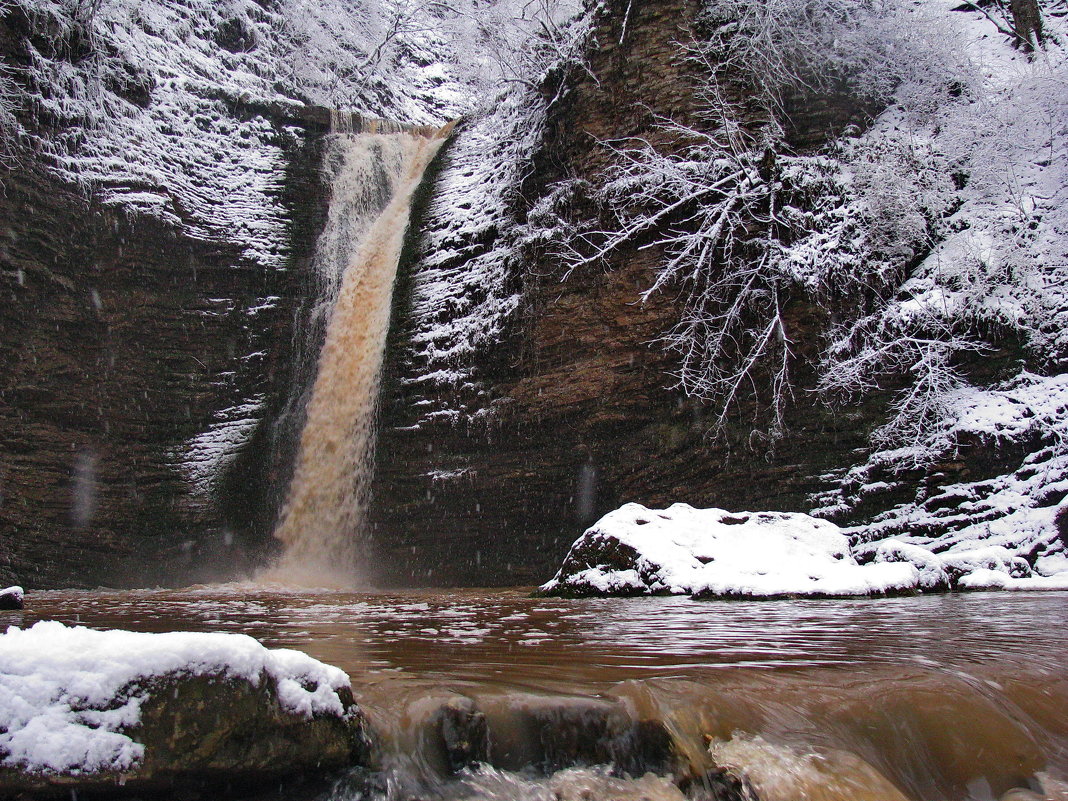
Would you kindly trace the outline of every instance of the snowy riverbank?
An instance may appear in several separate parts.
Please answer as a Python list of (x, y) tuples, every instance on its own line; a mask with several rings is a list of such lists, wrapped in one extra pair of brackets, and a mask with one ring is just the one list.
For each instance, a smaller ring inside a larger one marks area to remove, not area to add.
[(1034, 566), (1002, 547), (966, 542), (940, 553), (890, 538), (855, 553), (837, 525), (801, 513), (753, 512), (730, 513), (720, 509), (698, 509), (678, 503), (665, 510), (653, 510), (631, 502), (601, 518), (574, 543), (556, 576), (539, 590), (552, 595), (612, 595), (687, 594), (697, 598), (845, 597), (887, 595), (954, 589), (1068, 589), (1068, 559), (1039, 559)]

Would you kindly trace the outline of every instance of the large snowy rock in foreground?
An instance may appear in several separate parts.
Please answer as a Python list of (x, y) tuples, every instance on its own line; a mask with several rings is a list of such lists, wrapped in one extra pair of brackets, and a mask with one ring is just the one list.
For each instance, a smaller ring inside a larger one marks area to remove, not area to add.
[(142, 633), (94, 630), (48, 621), (23, 630), (11, 626), (0, 638), (0, 798), (19, 792), (55, 792), (63, 788), (101, 792), (117, 785), (150, 792), (261, 782), (308, 770), (347, 766), (360, 759), (366, 745), (362, 717), (353, 700), (346, 673), (293, 650), (268, 650), (248, 636), (222, 633)]
[(916, 592), (920, 582), (920, 571), (910, 562), (881, 562), (860, 566), (850, 553), (848, 541), (835, 524), (798, 513), (731, 513), (718, 509), (697, 509), (685, 504), (675, 504), (665, 510), (652, 510), (631, 502), (603, 517), (575, 542), (556, 576), (540, 589), (545, 593), (559, 595), (691, 594), (696, 597), (772, 598), (797, 596), (824, 597), (864, 596)]

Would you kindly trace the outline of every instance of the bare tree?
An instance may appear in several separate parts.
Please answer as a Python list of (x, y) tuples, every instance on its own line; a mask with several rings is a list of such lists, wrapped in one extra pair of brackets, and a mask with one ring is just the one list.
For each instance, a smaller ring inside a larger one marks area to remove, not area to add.
[(1040, 9), (1037, 0), (1010, 0), (1010, 15), (1012, 20), (1015, 46), (1027, 52), (1033, 52), (1036, 47), (1042, 45), (1044, 36), (1042, 19)]
[(683, 298), (679, 321), (661, 336), (661, 345), (678, 355), (677, 386), (715, 409), (712, 432), (718, 434), (745, 397), (770, 413), (768, 420), (773, 436), (781, 427), (786, 403), (790, 396), (793, 346), (783, 310), (794, 297), (825, 298), (849, 284), (858, 292), (882, 262), (863, 231), (865, 211), (857, 202), (840, 159), (791, 155), (783, 143), (782, 112), (786, 92), (800, 88), (818, 90), (851, 82), (857, 95), (887, 98), (904, 78), (902, 36), (888, 34), (879, 10), (854, 0), (712, 0), (706, 8), (707, 38), (682, 45), (684, 55), (707, 76), (702, 88), (703, 114), (696, 128), (661, 119), (655, 140), (673, 143), (667, 148), (642, 139), (606, 143), (616, 156), (606, 182), (596, 193), (606, 212), (606, 224), (574, 233), (566, 259), (569, 270), (597, 263), (622, 246), (657, 247), (665, 253), (656, 278), (641, 298), (669, 291)]

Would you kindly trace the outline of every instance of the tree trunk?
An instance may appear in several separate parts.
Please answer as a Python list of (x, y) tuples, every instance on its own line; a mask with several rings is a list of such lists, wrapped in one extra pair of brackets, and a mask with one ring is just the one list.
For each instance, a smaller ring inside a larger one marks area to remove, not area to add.
[(1010, 11), (1013, 22), (1013, 27), (1016, 38), (1014, 43), (1017, 48), (1029, 53), (1043, 43), (1043, 34), (1041, 14), (1037, 0), (1010, 0)]

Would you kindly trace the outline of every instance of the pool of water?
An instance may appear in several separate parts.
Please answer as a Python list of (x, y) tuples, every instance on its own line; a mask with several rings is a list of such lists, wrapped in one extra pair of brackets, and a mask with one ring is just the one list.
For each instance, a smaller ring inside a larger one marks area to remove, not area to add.
[[(1015, 787), (1060, 799), (1068, 768), (1068, 593), (978, 593), (851, 601), (697, 602), (682, 598), (588, 599), (533, 599), (526, 590), (439, 590), (373, 593), (281, 592), (250, 585), (224, 585), (177, 590), (36, 592), (23, 612), (0, 612), (0, 624), (27, 626), (43, 618), (101, 628), (242, 632), (268, 645), (299, 649), (348, 671), (356, 696), (380, 735), (381, 771), (339, 784), (333, 798), (583, 798), (675, 797), (676, 785), (653, 777), (627, 779), (597, 767), (568, 772), (567, 753), (587, 753), (579, 740), (605, 734), (605, 725), (590, 723), (599, 716), (655, 724), (671, 736), (694, 777), (715, 764), (738, 762), (767, 800), (811, 798), (995, 799)], [(450, 774), (434, 745), (442, 704), (472, 703), (489, 725), (487, 759), (496, 767)]]

